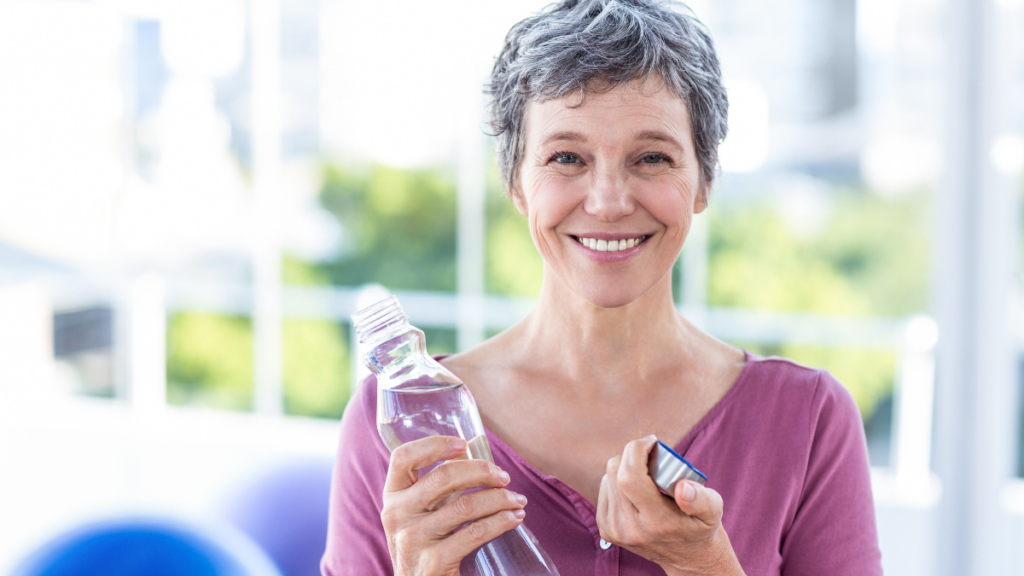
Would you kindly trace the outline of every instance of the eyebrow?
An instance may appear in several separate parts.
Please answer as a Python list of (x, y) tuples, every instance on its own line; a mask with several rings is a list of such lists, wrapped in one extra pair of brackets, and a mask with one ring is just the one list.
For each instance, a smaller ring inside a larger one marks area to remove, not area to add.
[(637, 134), (637, 139), (647, 141), (664, 142), (675, 146), (682, 149), (684, 147), (673, 137), (665, 133), (658, 131), (644, 131)]
[[(551, 134), (544, 139), (541, 145), (545, 146), (554, 142), (577, 142), (584, 143), (588, 141), (587, 137), (581, 133), (573, 131), (560, 131)], [(658, 142), (662, 142), (673, 145), (679, 148), (684, 148), (675, 138), (663, 132), (657, 131), (642, 131), (635, 137), (639, 140)]]
[(553, 142), (565, 141), (566, 142), (586, 142), (587, 138), (581, 133), (572, 131), (562, 131), (553, 133), (544, 139), (541, 144), (542, 146), (547, 145)]

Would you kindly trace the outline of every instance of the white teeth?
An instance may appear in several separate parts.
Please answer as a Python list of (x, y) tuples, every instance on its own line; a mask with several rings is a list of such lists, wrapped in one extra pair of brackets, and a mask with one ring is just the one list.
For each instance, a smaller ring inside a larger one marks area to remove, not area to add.
[(637, 238), (607, 241), (590, 238), (578, 238), (578, 241), (583, 245), (593, 250), (604, 252), (614, 252), (623, 250), (634, 247), (640, 244), (645, 237), (642, 236)]

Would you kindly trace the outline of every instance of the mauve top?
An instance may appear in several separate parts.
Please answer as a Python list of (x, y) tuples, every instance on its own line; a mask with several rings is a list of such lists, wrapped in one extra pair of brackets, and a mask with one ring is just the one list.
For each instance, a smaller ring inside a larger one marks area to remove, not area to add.
[[(674, 449), (708, 476), (707, 486), (719, 492), (724, 500), (723, 524), (746, 575), (827, 576), (870, 576), (882, 574), (864, 434), (858, 410), (849, 392), (826, 371), (811, 369), (784, 359), (760, 357), (747, 353), (747, 363), (733, 387)], [(332, 486), (327, 544), (321, 567), (324, 576), (362, 576), (394, 573), (379, 513), (390, 454), (375, 430), (376, 383), (372, 376), (363, 383), (345, 410)], [(558, 478), (542, 474), (488, 429), (487, 434), (496, 464), (512, 476), (508, 488), (528, 497), (526, 523), (557, 566), (561, 576), (665, 574), (658, 565), (600, 538), (593, 504)]]

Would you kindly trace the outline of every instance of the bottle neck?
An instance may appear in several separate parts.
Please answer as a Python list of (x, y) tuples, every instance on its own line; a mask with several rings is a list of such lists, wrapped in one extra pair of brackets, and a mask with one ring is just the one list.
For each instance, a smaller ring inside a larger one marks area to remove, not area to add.
[(390, 379), (403, 375), (422, 361), (428, 359), (425, 347), (425, 340), (423, 332), (406, 323), (383, 333), (380, 338), (372, 342), (364, 354), (363, 361), (374, 373), (385, 378)]
[(393, 296), (356, 313), (353, 317), (354, 326), (360, 343), (365, 351), (362, 357), (363, 362), (375, 373), (379, 390), (402, 387), (409, 388), (425, 388), (457, 386), (462, 384), (461, 380), (429, 356), (426, 349), (424, 333), (410, 324), (396, 298)]
[(427, 359), (423, 332), (411, 325), (396, 297), (391, 296), (356, 313), (352, 318), (358, 339), (366, 351), (362, 359), (367, 366), (377, 375), (392, 378), (405, 372), (420, 359)]

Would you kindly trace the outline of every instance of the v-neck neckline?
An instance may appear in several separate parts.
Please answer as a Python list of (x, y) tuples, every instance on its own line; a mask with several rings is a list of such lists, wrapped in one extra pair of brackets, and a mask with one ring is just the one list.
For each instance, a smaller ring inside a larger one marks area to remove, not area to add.
[[(486, 426), (483, 427), (493, 452), (496, 447), (526, 470), (547, 484), (555, 488), (569, 499), (583, 516), (581, 506), (590, 513), (587, 519), (592, 523), (596, 515), (596, 505), (576, 489), (556, 476), (544, 474)], [(673, 448), (676, 452), (684, 457), (694, 442), (704, 431), (732, 402), (749, 379), (749, 375), (755, 362), (756, 356), (742, 348), (745, 358), (745, 364), (735, 382), (726, 393)], [(451, 354), (436, 355), (435, 360), (442, 360)]]

